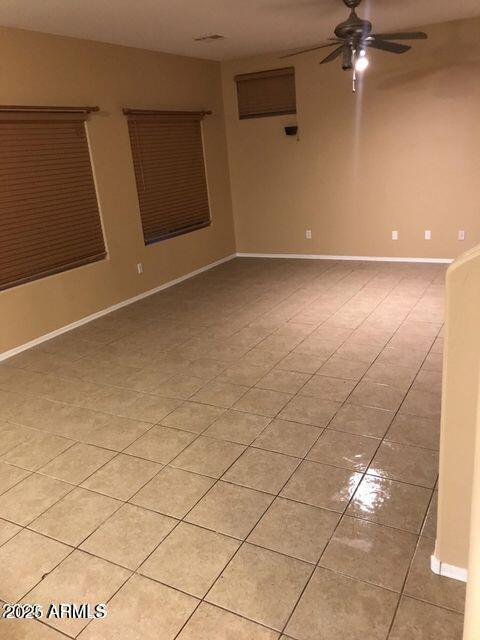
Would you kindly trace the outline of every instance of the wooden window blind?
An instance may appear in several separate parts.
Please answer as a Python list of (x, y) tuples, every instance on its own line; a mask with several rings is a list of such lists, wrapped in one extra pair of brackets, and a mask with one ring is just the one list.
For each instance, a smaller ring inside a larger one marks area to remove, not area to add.
[(39, 278), (104, 258), (106, 254), (84, 122), (92, 108), (0, 107), (0, 289), (5, 289)]
[(210, 214), (201, 125), (201, 121), (206, 112), (181, 112), (145, 111), (125, 109), (127, 117), (144, 239), (147, 244), (192, 231), (210, 225)]
[(293, 67), (285, 68), (239, 75), (235, 77), (237, 91), (239, 118), (244, 119), (296, 113), (295, 76)]

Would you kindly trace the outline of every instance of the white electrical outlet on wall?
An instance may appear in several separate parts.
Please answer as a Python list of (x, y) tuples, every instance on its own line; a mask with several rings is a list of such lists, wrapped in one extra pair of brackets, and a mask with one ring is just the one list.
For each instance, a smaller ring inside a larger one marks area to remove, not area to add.
[(305, 238), (307, 239), (311, 239), (312, 237), (312, 233), (310, 229), (307, 229), (305, 232)]
[(392, 240), (398, 240), (398, 232), (397, 230), (393, 230), (391, 234), (391, 236)]
[(425, 230), (424, 236), (425, 240), (431, 240), (431, 230)]
[(143, 264), (141, 263), (137, 263), (137, 272), (139, 275), (143, 274)]
[(462, 240), (461, 241), (465, 240), (465, 231), (463, 230), (459, 230), (458, 233), (458, 240)]

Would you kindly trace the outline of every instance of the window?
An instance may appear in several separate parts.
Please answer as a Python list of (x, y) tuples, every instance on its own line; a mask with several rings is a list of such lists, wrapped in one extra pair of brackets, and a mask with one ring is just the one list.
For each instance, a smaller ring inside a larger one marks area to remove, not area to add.
[(236, 76), (239, 118), (244, 119), (296, 113), (295, 78), (293, 67), (239, 75)]
[(204, 227), (210, 225), (210, 214), (203, 148), (201, 121), (206, 112), (181, 112), (145, 111), (126, 109), (128, 124), (144, 239), (147, 244)]
[(84, 122), (92, 108), (0, 107), (0, 289), (5, 289), (39, 278), (104, 258), (106, 254)]

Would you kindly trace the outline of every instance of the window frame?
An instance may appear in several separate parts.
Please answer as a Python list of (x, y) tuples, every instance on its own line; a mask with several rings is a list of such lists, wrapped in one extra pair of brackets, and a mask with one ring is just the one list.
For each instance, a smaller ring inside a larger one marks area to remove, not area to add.
[[(234, 78), (236, 89), (238, 120), (246, 120), (260, 118), (273, 117), (287, 115), (295, 115), (297, 112), (296, 87), (296, 82), (295, 67), (291, 66), (248, 73), (237, 74)], [(240, 92), (239, 90), (241, 83), (258, 80), (272, 78), (275, 77), (292, 77), (293, 85), (293, 95), (294, 107), (286, 109), (279, 109), (275, 111), (242, 114), (240, 99)]]
[[(123, 112), (126, 117), (133, 165), (134, 165), (136, 188), (139, 208), (140, 220), (144, 244), (147, 247), (169, 239), (197, 231), (211, 226), (212, 222), (211, 199), (208, 179), (207, 162), (205, 146), (203, 122), (204, 116), (213, 114), (211, 110), (191, 111), (143, 109), (124, 108)], [(198, 119), (201, 147), (203, 172), (205, 180), (206, 199), (208, 210), (208, 219), (198, 223), (177, 228), (167, 232), (148, 237), (145, 230), (141, 207), (140, 196), (140, 187), (135, 169), (135, 160), (134, 151), (132, 143), (132, 132), (130, 126), (135, 121), (135, 117), (143, 117), (141, 116), (150, 117), (176, 118), (194, 121)]]
[[(90, 114), (100, 111), (98, 106), (44, 106), (0, 105), (0, 122), (19, 123), (45, 123), (66, 121), (70, 123), (75, 122), (82, 125), (88, 158), (92, 182), (93, 192), (95, 198), (101, 241), (103, 248), (102, 252), (52, 266), (6, 282), (0, 282), (0, 292), (5, 291), (26, 284), (97, 262), (108, 259), (108, 254), (106, 237), (101, 210), (100, 202), (87, 123)], [(51, 190), (54, 195), (56, 188), (53, 184)], [(48, 251), (41, 249), (42, 255)]]

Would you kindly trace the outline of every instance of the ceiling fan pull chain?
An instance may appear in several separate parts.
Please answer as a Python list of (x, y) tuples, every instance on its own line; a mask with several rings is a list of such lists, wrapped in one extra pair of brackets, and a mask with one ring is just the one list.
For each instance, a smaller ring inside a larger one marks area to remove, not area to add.
[(352, 48), (352, 60), (353, 64), (352, 85), (352, 89), (353, 93), (356, 93), (356, 68), (355, 64), (356, 54), (357, 53), (355, 48)]

